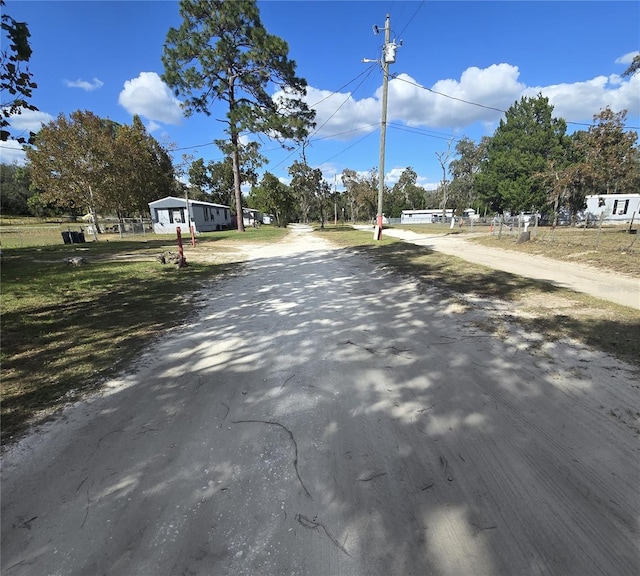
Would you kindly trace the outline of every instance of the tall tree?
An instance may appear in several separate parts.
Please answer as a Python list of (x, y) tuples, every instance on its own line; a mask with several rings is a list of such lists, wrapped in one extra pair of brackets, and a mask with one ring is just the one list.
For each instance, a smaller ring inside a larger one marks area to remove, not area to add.
[(440, 187), (442, 194), (442, 202), (441, 206), (442, 212), (442, 222), (446, 221), (446, 213), (448, 198), (448, 185), (447, 172), (449, 168), (449, 161), (453, 153), (451, 146), (453, 141), (451, 138), (447, 143), (447, 149), (444, 151), (435, 153), (437, 157), (441, 167), (443, 175)]
[(140, 118), (136, 114), (131, 125), (118, 125), (113, 136), (109, 158), (108, 178), (102, 191), (104, 195), (103, 201), (105, 208), (116, 213), (121, 218), (134, 214), (142, 214), (148, 212), (148, 203), (161, 197), (170, 195), (174, 189), (174, 173), (172, 161), (166, 150), (146, 130)]
[(566, 130), (566, 121), (552, 117), (553, 108), (549, 103), (548, 99), (539, 94), (537, 97), (524, 97), (509, 108), (489, 142), (486, 157), (483, 161), (475, 182), (481, 197), (495, 210), (501, 212), (506, 209), (515, 212), (539, 208), (546, 205), (548, 195), (545, 186), (535, 175), (544, 171), (550, 159), (563, 157), (563, 140)]
[[(38, 110), (35, 106), (29, 102), (33, 89), (37, 88), (37, 84), (33, 80), (33, 75), (29, 72), (28, 65), (32, 52), (29, 42), (30, 33), (27, 24), (23, 22), (18, 22), (4, 11), (5, 0), (0, 0), (2, 11), (0, 27), (8, 42), (2, 42), (0, 53), (0, 141), (6, 141), (10, 139), (11, 135), (8, 129), (10, 125), (10, 117), (15, 114), (21, 114), (23, 110)], [(19, 136), (14, 139), (21, 143), (32, 142), (35, 135), (31, 133), (29, 138)]]
[(548, 203), (551, 208), (553, 229), (556, 227), (561, 209), (568, 210), (571, 222), (575, 224), (577, 212), (584, 207), (586, 194), (590, 193), (591, 188), (590, 177), (586, 169), (584, 147), (581, 142), (586, 133), (579, 131), (563, 139), (563, 154), (556, 157), (548, 158), (545, 170), (534, 175), (546, 188), (548, 196)]
[[(247, 0), (180, 0), (180, 12), (183, 22), (179, 28), (171, 28), (168, 32), (162, 59), (165, 69), (163, 80), (174, 89), (176, 95), (185, 97), (184, 108), (187, 115), (197, 111), (211, 116), (213, 104), (220, 100), (226, 103), (225, 123), (233, 169), (236, 213), (242, 215), (240, 137), (244, 132), (264, 134), (281, 141), (292, 140), (301, 141), (313, 124), (314, 113), (301, 99), (306, 93), (306, 81), (295, 74), (295, 62), (288, 58), (288, 45), (284, 40), (268, 33), (261, 22), (256, 2)], [(267, 90), (273, 86), (278, 87), (280, 96), (274, 99)], [(244, 231), (243, 218), (237, 217), (238, 231)]]
[(350, 223), (354, 223), (357, 219), (358, 213), (356, 188), (358, 181), (357, 173), (351, 169), (344, 169), (341, 175), (341, 181), (345, 189), (344, 194), (346, 201)]
[[(205, 165), (204, 160), (200, 159), (193, 162), (188, 170), (189, 182), (207, 193), (208, 201), (234, 206), (234, 175), (232, 157), (228, 154), (222, 161), (211, 161)], [(251, 142), (245, 145), (241, 145), (239, 158), (241, 166), (240, 176), (241, 184), (255, 185), (258, 179), (257, 170), (263, 163), (265, 159), (259, 154), (257, 143)]]
[(424, 189), (417, 185), (417, 174), (412, 167), (407, 167), (402, 173), (387, 195), (384, 204), (386, 207), (385, 211), (388, 216), (392, 218), (397, 218), (401, 216), (402, 210), (409, 209), (419, 209), (424, 207), (425, 201), (425, 193)]
[[(212, 164), (205, 165), (204, 159), (199, 158), (191, 162), (187, 170), (188, 179), (191, 190), (196, 190), (208, 201), (212, 201), (218, 203), (225, 203), (221, 200), (222, 194), (217, 190), (213, 193), (209, 192), (214, 185), (209, 174), (209, 166)], [(231, 168), (228, 173), (229, 177), (229, 190), (233, 189), (233, 176)], [(222, 190), (220, 192), (226, 189), (224, 178), (220, 178), (220, 182)]]
[(253, 186), (248, 199), (251, 206), (265, 213), (273, 214), (279, 227), (286, 226), (290, 219), (293, 213), (295, 204), (295, 198), (289, 186), (283, 183), (274, 175), (269, 172), (265, 172), (259, 184), (255, 186)]
[(638, 137), (636, 132), (630, 131), (625, 131), (626, 109), (616, 113), (607, 107), (593, 117), (594, 123), (575, 143), (582, 155), (583, 162), (580, 168), (591, 185), (593, 193), (604, 194), (614, 193), (635, 192), (635, 187), (637, 172), (637, 151), (635, 147)]
[(29, 214), (28, 200), (35, 193), (30, 190), (31, 178), (29, 165), (23, 166), (19, 166), (15, 164), (3, 164), (0, 164), (0, 211), (6, 215), (25, 215)]
[(114, 126), (90, 112), (75, 111), (68, 118), (63, 114), (43, 127), (36, 136), (35, 147), (27, 149), (27, 157), (31, 164), (33, 185), (42, 190), (41, 197), (42, 201), (73, 210), (88, 210), (92, 217), (95, 230), (98, 230), (97, 212), (105, 207), (100, 191), (105, 188), (107, 177), (109, 145), (115, 131)]
[(294, 195), (301, 214), (302, 222), (308, 223), (310, 214), (315, 202), (319, 186), (322, 180), (322, 172), (318, 169), (313, 169), (303, 161), (296, 160), (289, 168), (288, 172), (291, 178), (290, 186)]
[(165, 150), (147, 133), (139, 118), (135, 118), (132, 126), (122, 126), (87, 111), (75, 111), (67, 118), (61, 113), (57, 119), (44, 126), (37, 135), (35, 145), (27, 150), (27, 157), (30, 161), (33, 185), (40, 189), (42, 202), (74, 210), (88, 210), (92, 216), (95, 229), (99, 231), (96, 213), (103, 211), (117, 213), (121, 218), (131, 212), (137, 214), (147, 211), (147, 203), (159, 195), (171, 193), (173, 185), (173, 170), (171, 160)]
[(455, 150), (457, 157), (450, 162), (449, 169), (452, 176), (452, 181), (449, 188), (457, 209), (464, 209), (472, 206), (477, 198), (477, 194), (475, 182), (477, 174), (479, 173), (481, 162), (485, 155), (488, 144), (488, 138), (484, 137), (477, 146), (470, 138), (464, 137), (455, 145)]
[(341, 177), (342, 182), (344, 186), (349, 206), (350, 216), (351, 222), (366, 219), (375, 218), (377, 211), (378, 177), (378, 169), (372, 168), (364, 175), (356, 173), (354, 170), (348, 169), (343, 170)]

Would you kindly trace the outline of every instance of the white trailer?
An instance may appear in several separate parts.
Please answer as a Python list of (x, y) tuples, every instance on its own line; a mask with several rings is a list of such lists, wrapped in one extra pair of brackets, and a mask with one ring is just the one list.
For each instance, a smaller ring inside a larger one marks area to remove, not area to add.
[(154, 232), (160, 234), (175, 234), (176, 228), (180, 227), (182, 233), (189, 233), (189, 229), (192, 225), (196, 233), (226, 229), (234, 223), (230, 211), (230, 206), (193, 200), (188, 200), (188, 210), (186, 198), (166, 197), (149, 203), (149, 208), (153, 222)]
[[(403, 210), (401, 213), (401, 224), (423, 224), (427, 223), (429, 224), (442, 221), (442, 209), (425, 209), (423, 210)], [(449, 221), (453, 215), (453, 209), (447, 209), (445, 213), (446, 220)]]
[(589, 220), (599, 220), (602, 214), (605, 222), (612, 223), (629, 223), (634, 215), (636, 220), (640, 218), (640, 194), (602, 194), (600, 195), (590, 195), (586, 196), (586, 215)]

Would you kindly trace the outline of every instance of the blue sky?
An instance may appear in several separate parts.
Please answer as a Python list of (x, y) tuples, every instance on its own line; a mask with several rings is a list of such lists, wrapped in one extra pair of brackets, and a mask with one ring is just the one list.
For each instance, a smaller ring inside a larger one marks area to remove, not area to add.
[[(570, 121), (569, 130), (586, 129), (594, 114), (607, 105), (615, 111), (628, 109), (627, 127), (640, 127), (640, 73), (631, 79), (619, 77), (640, 48), (640, 3), (633, 1), (576, 2), (458, 1), (294, 1), (268, 0), (259, 2), (262, 20), (268, 31), (287, 40), (298, 74), (309, 82), (307, 102), (317, 110), (317, 128), (305, 153), (310, 165), (321, 168), (329, 183), (347, 167), (361, 173), (378, 167), (382, 84), (382, 68), (361, 59), (380, 59), (384, 34), (374, 35), (372, 25), (383, 28), (386, 14), (390, 15), (392, 39), (404, 41), (390, 70), (389, 99), (385, 170), (387, 184), (392, 184), (406, 167), (411, 166), (419, 175), (419, 184), (432, 189), (443, 176), (437, 156), (464, 135), (476, 141), (493, 133), (503, 114), (490, 108), (505, 110), (523, 96), (549, 96), (555, 115)], [(11, 120), (16, 134), (81, 108), (122, 123), (131, 123), (133, 114), (139, 114), (150, 132), (161, 142), (172, 147), (175, 164), (183, 162), (183, 153), (206, 161), (223, 159), (213, 141), (221, 137), (222, 104), (213, 106), (211, 116), (182, 117), (178, 101), (161, 81), (163, 45), (169, 28), (181, 25), (177, 1), (49, 1), (7, 0), (5, 11), (17, 20), (29, 23), (33, 53), (29, 67), (38, 85), (32, 100), (40, 112), (26, 113)], [(300, 153), (285, 151), (267, 140), (262, 151), (270, 162), (262, 168), (287, 181), (287, 169)], [(23, 161), (23, 154), (10, 143), (2, 143), (1, 162)]]

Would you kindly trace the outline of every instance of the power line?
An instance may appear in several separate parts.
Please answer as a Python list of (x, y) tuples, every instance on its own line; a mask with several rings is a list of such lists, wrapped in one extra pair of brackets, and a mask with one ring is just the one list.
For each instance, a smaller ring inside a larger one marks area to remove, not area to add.
[(309, 142), (316, 142), (322, 140), (336, 137), (354, 132), (360, 132), (361, 130), (380, 125), (376, 122), (362, 125), (356, 128), (354, 128), (344, 131), (314, 138)]
[[(326, 120), (325, 122), (314, 130), (309, 137), (309, 142), (316, 141), (311, 139), (311, 137), (327, 124), (332, 117), (335, 116), (342, 106), (347, 103), (367, 79), (375, 67), (375, 65), (371, 65), (366, 70), (359, 74), (352, 80), (339, 89), (340, 90), (350, 84), (361, 76), (366, 73), (366, 75), (360, 83), (356, 87), (353, 92), (349, 93), (342, 103), (337, 108)], [(300, 145), (288, 155), (275, 165), (272, 167), (275, 169), (281, 165), (299, 151)], [(320, 101), (321, 102), (338, 93), (337, 91)], [(329, 136), (318, 138), (319, 139), (329, 138)], [(354, 131), (358, 131), (361, 129), (351, 130)], [(313, 105), (314, 107), (317, 103)], [(343, 133), (348, 133), (348, 131)]]
[(463, 139), (451, 135), (447, 135), (443, 133), (434, 132), (413, 127), (409, 127), (402, 125), (393, 123), (389, 123), (388, 126), (397, 130), (404, 131), (427, 137), (445, 140), (447, 141), (452, 140), (459, 141)]
[[(457, 101), (482, 108), (491, 110), (506, 114), (506, 110), (495, 107), (482, 104), (456, 97), (440, 92), (403, 78), (401, 78), (397, 75), (393, 75), (393, 79), (404, 82), (422, 89), (431, 93)], [(590, 127), (595, 126), (593, 123), (583, 123), (564, 120), (567, 124)], [(640, 127), (626, 126), (625, 129), (630, 130), (640, 130)]]
[[(323, 124), (316, 128), (312, 134), (316, 133), (326, 125), (337, 113), (349, 100), (362, 84), (366, 81), (368, 77), (372, 72), (376, 65), (372, 65), (366, 70), (367, 74), (363, 80), (358, 84), (353, 92), (347, 95), (347, 97), (326, 120)], [(317, 103), (312, 106), (315, 106), (319, 103)], [(335, 91), (332, 95), (337, 93)], [(320, 101), (326, 100), (326, 98)], [(361, 73), (358, 77), (362, 75)]]
[(422, 0), (417, 8), (414, 13), (398, 35), (398, 37), (401, 37), (404, 32), (411, 23), (417, 14), (425, 3), (425, 0)]
[[(372, 72), (374, 66), (370, 66), (362, 72), (325, 97), (309, 106), (312, 108), (337, 94), (342, 90), (357, 80), (366, 73), (366, 77), (358, 85), (351, 94), (350, 93), (343, 102), (336, 110), (320, 127), (316, 128), (312, 134), (318, 132), (338, 111), (358, 89), (364, 82)], [(215, 145), (215, 142), (209, 142), (209, 143), (186, 146), (173, 149), (172, 152), (197, 148)]]
[(187, 146), (173, 149), (172, 152), (196, 148), (210, 146), (215, 144), (215, 142), (210, 142), (210, 143)]
[[(369, 73), (367, 76), (371, 73), (371, 67), (366, 69), (355, 77), (336, 90), (332, 92), (324, 98), (323, 98), (310, 106), (314, 107), (331, 97), (338, 93), (349, 85), (354, 82), (364, 74)], [(361, 84), (359, 84), (354, 91), (358, 89)]]
[(348, 150), (352, 148), (374, 133), (375, 132), (369, 132), (352, 144), (348, 146), (339, 152), (321, 162), (321, 163), (317, 164), (317, 166), (319, 166), (333, 159), (342, 154)]
[(434, 90), (403, 78), (398, 77), (398, 74), (393, 75), (393, 79), (401, 81), (417, 87), (427, 91), (431, 93), (445, 97), (454, 100), (486, 109), (497, 111), (503, 113), (506, 111), (498, 108), (477, 103), (460, 98), (448, 95)]

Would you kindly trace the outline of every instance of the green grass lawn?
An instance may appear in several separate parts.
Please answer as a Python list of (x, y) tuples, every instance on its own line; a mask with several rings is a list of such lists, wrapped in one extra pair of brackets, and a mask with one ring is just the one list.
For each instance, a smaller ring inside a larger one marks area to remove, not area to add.
[(534, 255), (539, 255), (565, 261), (580, 263), (640, 278), (640, 241), (637, 234), (629, 234), (628, 226), (603, 226), (601, 230), (593, 228), (559, 227), (554, 230), (548, 227), (531, 228), (531, 241), (518, 243), (517, 229), (511, 233), (505, 228), (501, 236), (496, 231), (492, 234), (481, 234), (474, 237), (473, 241), (490, 247), (507, 249)]
[[(24, 430), (26, 426), (47, 416), (55, 407), (78, 398), (105, 378), (114, 374), (138, 355), (152, 340), (170, 328), (188, 321), (194, 313), (193, 299), (199, 289), (230, 269), (242, 265), (236, 248), (239, 243), (279, 241), (287, 231), (267, 226), (241, 234), (234, 230), (199, 235), (195, 249), (189, 246), (189, 266), (178, 270), (175, 266), (160, 264), (155, 257), (167, 250), (177, 252), (175, 237), (149, 235), (136, 241), (105, 240), (83, 244), (64, 245), (61, 238), (56, 244), (9, 248), (4, 246), (0, 279), (2, 291), (1, 311), (2, 435), (3, 442)], [(80, 256), (87, 262), (79, 266), (69, 265), (64, 259)], [(216, 254), (216, 263), (207, 262), (210, 253)]]

